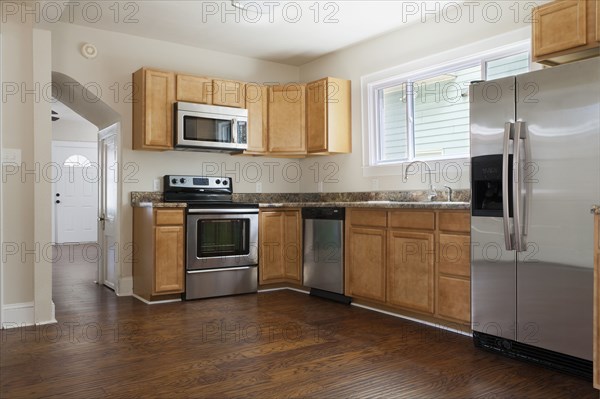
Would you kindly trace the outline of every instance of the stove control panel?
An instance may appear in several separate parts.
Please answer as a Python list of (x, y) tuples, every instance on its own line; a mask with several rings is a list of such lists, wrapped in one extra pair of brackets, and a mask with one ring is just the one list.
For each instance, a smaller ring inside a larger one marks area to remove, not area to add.
[(196, 190), (200, 192), (205, 190), (218, 189), (229, 191), (232, 191), (232, 179), (229, 177), (217, 177), (172, 175), (166, 175), (164, 178), (164, 191), (176, 191), (180, 189)]

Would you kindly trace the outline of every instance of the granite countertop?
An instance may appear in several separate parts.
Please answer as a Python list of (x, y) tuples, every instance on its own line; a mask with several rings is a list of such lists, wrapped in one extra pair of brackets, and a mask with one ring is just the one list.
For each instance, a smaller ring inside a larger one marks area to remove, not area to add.
[[(422, 191), (374, 192), (328, 193), (302, 193), (298, 194), (290, 193), (254, 194), (249, 193), (233, 194), (233, 202), (257, 203), (260, 208), (275, 208), (292, 207), (296, 208), (307, 207), (349, 207), (399, 209), (452, 209), (461, 210), (470, 208), (470, 190), (457, 190), (455, 197), (456, 201), (448, 202), (445, 195), (440, 195), (439, 200), (434, 202), (424, 201), (428, 193)], [(165, 203), (162, 192), (131, 192), (131, 207), (165, 207), (186, 208), (186, 203)]]
[(600, 204), (598, 205), (593, 205), (591, 209), (591, 211), (593, 214), (600, 215)]
[(470, 209), (470, 202), (411, 202), (389, 201), (345, 201), (343, 202), (293, 202), (271, 203), (259, 203), (259, 208), (279, 208), (288, 207), (292, 208), (303, 207), (346, 207), (373, 208), (396, 209), (437, 209), (460, 210), (466, 210)]

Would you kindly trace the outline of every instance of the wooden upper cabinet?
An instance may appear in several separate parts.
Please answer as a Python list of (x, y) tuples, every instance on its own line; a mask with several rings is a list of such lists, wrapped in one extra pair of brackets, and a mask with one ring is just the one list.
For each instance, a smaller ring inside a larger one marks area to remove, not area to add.
[(143, 68), (133, 73), (133, 150), (166, 150), (173, 149), (173, 105), (175, 101), (175, 73)]
[(273, 86), (269, 87), (268, 122), (268, 149), (270, 153), (278, 154), (299, 155), (306, 155), (305, 105), (305, 85), (301, 84), (289, 84), (287, 85)]
[(210, 78), (190, 75), (178, 74), (176, 79), (177, 81), (176, 95), (177, 101), (180, 101), (196, 103), (211, 104), (213, 100), (213, 80)]
[(557, 0), (534, 8), (532, 16), (532, 30), (533, 61), (549, 65), (555, 65), (599, 55), (599, 21), (598, 0)]
[(599, 44), (600, 42), (600, 1), (597, 0), (596, 3), (596, 15), (595, 19), (596, 31), (596, 40)]
[(244, 82), (229, 80), (213, 79), (213, 96), (212, 100), (213, 105), (241, 108), (246, 108), (245, 89), (245, 84)]
[(307, 146), (309, 153), (351, 153), (351, 120), (350, 81), (329, 77), (306, 84), (306, 112)]
[(246, 100), (246, 107), (248, 111), (248, 147), (245, 153), (265, 153), (268, 149), (268, 91), (268, 87), (255, 84), (247, 84), (245, 92)]

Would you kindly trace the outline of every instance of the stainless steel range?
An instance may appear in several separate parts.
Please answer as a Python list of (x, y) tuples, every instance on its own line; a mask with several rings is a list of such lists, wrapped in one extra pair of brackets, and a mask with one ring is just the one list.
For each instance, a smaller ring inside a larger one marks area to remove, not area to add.
[(166, 202), (184, 202), (188, 204), (186, 220), (186, 285), (185, 300), (257, 292), (258, 238), (258, 205), (232, 202), (233, 187), (232, 179), (227, 177), (214, 177), (167, 175), (164, 179), (164, 196)]

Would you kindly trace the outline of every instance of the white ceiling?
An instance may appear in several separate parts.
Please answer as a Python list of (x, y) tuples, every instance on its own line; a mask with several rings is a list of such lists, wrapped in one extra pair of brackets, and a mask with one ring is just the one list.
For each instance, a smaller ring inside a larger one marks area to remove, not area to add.
[[(284, 1), (252, 1), (248, 11), (241, 11), (233, 7), (230, 1), (152, 1), (124, 1), (120, 2), (78, 1), (70, 8), (65, 8), (61, 20), (95, 28), (168, 41), (197, 47), (298, 66), (306, 63), (323, 55), (402, 27), (421, 18), (421, 13), (410, 13), (406, 10), (424, 3), (435, 4), (439, 7), (450, 0), (421, 2), (388, 0)], [(254, 12), (258, 7), (266, 12), (262, 15)], [(98, 6), (103, 8), (98, 14)]]

